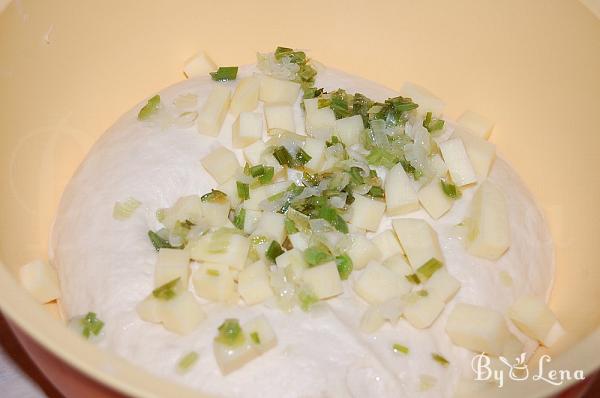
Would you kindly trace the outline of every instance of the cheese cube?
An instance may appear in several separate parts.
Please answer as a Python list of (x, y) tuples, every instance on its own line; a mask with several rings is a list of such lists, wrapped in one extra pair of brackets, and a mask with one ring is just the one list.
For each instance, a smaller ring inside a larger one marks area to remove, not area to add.
[(354, 271), (364, 268), (371, 260), (380, 260), (381, 254), (376, 245), (363, 234), (353, 234), (352, 237), (353, 242), (351, 247), (347, 251), (348, 256), (352, 259)]
[(462, 140), (468, 156), (475, 171), (480, 181), (483, 181), (488, 175), (492, 165), (496, 157), (496, 148), (494, 144), (474, 135), (467, 131), (456, 130), (454, 134)]
[(304, 250), (309, 247), (309, 239), (307, 235), (301, 232), (300, 232), (289, 235), (288, 236), (288, 237), (292, 244), (295, 249)]
[(179, 334), (184, 335), (188, 334), (194, 330), (207, 317), (199, 303), (196, 300), (191, 292), (187, 291), (183, 291), (170, 300), (160, 300), (159, 311), (161, 322), (166, 329)]
[(198, 116), (196, 120), (198, 131), (202, 134), (214, 137), (216, 137), (219, 133), (230, 104), (230, 89), (226, 86), (218, 84), (217, 83), (209, 95), (205, 103), (198, 113)]
[(161, 248), (159, 251), (154, 276), (154, 286), (157, 287), (161, 286), (179, 277), (184, 284), (187, 284), (189, 273), (189, 268), (190, 258), (188, 250)]
[(192, 57), (185, 62), (183, 70), (184, 73), (187, 78), (202, 77), (208, 77), (210, 72), (214, 72), (217, 68), (215, 63), (207, 55), (204, 51), (200, 51)]
[(391, 230), (386, 230), (372, 238), (372, 242), (377, 246), (381, 254), (381, 260), (384, 260), (395, 255), (399, 253), (403, 254), (403, 251), (395, 233)]
[(425, 283), (424, 288), (431, 294), (433, 294), (445, 302), (448, 302), (456, 293), (460, 288), (460, 283), (457, 279), (450, 275), (446, 269), (442, 268), (433, 273), (433, 274)]
[(437, 219), (447, 212), (452, 207), (454, 200), (444, 193), (441, 182), (438, 178), (433, 178), (431, 182), (421, 188), (421, 189), (418, 193), (418, 197), (419, 201), (432, 218)]
[(265, 143), (261, 140), (259, 140), (243, 149), (244, 158), (251, 166), (255, 166), (261, 164), (261, 159), (263, 154), (267, 148)]
[(399, 253), (387, 259), (383, 263), (383, 265), (399, 275), (404, 277), (413, 273), (413, 270), (407, 261), (405, 255)]
[(507, 315), (516, 326), (526, 335), (538, 341), (547, 347), (552, 346), (565, 332), (554, 314), (545, 303), (543, 299), (532, 296), (523, 296), (516, 300), (507, 311)]
[(281, 103), (290, 105), (295, 103), (300, 93), (300, 84), (290, 81), (277, 79), (269, 76), (261, 76), (260, 81), (259, 99), (267, 104), (274, 103)]
[(278, 213), (274, 213), (269, 211), (265, 211), (262, 215), (258, 222), (257, 226), (253, 234), (259, 236), (264, 236), (272, 240), (276, 240), (280, 244), (284, 242), (285, 236), (285, 222), (286, 216), (282, 214)]
[(313, 172), (321, 170), (325, 158), (326, 142), (320, 139), (308, 137), (305, 141), (303, 149), (310, 157), (311, 155), (311, 160), (305, 164), (305, 168)]
[(319, 299), (324, 299), (336, 296), (343, 292), (343, 288), (337, 267), (336, 262), (330, 262), (304, 270), (302, 275), (302, 279)]
[(497, 356), (502, 354), (505, 344), (510, 336), (504, 317), (496, 311), (483, 307), (475, 305), (463, 303), (457, 303), (453, 309), (448, 318), (446, 326), (446, 331), (453, 343), (476, 352), (484, 352), (488, 354)]
[(249, 209), (245, 209), (244, 227), (243, 229), (245, 234), (252, 234), (256, 228), (258, 222), (262, 215), (262, 211), (253, 210)]
[(201, 203), (202, 207), (203, 217), (210, 227), (217, 228), (222, 226), (226, 226), (230, 225), (228, 217), (231, 206), (228, 198), (221, 202), (210, 202), (206, 201)]
[(254, 359), (260, 355), (260, 352), (252, 345), (246, 336), (244, 344), (233, 347), (214, 341), (213, 344), (213, 352), (216, 361), (222, 373), (225, 375), (240, 368), (248, 362)]
[[(250, 245), (249, 239), (244, 236), (232, 232), (229, 236), (223, 236), (226, 234), (222, 230), (218, 230), (207, 234), (189, 244), (191, 258), (200, 261), (212, 262), (228, 266), (241, 271), (245, 264)], [(227, 245), (223, 245), (223, 240), (226, 240)]]
[(202, 159), (201, 163), (208, 173), (215, 179), (218, 184), (222, 184), (234, 176), (238, 171), (240, 167), (236, 155), (228, 149), (224, 147), (218, 147)]
[(371, 304), (382, 303), (394, 297), (397, 297), (410, 291), (411, 287), (408, 281), (381, 264), (371, 262), (354, 282), (354, 288), (358, 295)]
[(441, 299), (434, 295), (421, 296), (415, 293), (411, 299), (412, 300), (408, 300), (403, 314), (406, 320), (414, 327), (420, 329), (427, 328), (433, 324), (444, 308), (445, 304)]
[(364, 130), (364, 126), (362, 116), (358, 115), (353, 115), (353, 116), (342, 118), (335, 121), (334, 134), (339, 137), (342, 142), (347, 146), (351, 146), (359, 143), (360, 137), (360, 133)]
[(483, 116), (473, 111), (468, 110), (462, 113), (457, 120), (458, 127), (466, 129), (476, 136), (486, 140), (489, 138), (494, 127), (494, 123)]
[[(237, 179), (235, 175), (233, 177), (218, 186), (217, 189), (218, 190), (225, 193), (227, 196), (230, 208), (234, 208), (241, 204), (241, 200), (238, 195), (237, 190)], [(202, 209), (202, 204), (201, 207)]]
[(427, 112), (432, 112), (433, 116), (440, 116), (443, 112), (445, 105), (445, 103), (428, 90), (420, 86), (410, 82), (405, 82), (399, 91), (401, 96), (411, 98), (413, 102), (418, 104), (417, 112), (420, 114), (424, 114)]
[(508, 217), (508, 210), (505, 197), (498, 187), (489, 181), (485, 180), (480, 186), (473, 197), (470, 208), (469, 216), (464, 222), (467, 228), (468, 233), (465, 242), (468, 252), (473, 255), (491, 260), (495, 260), (501, 257), (510, 245), (510, 229)]
[(445, 163), (448, 168), (451, 178), (457, 186), (462, 186), (477, 182), (477, 176), (470, 160), (467, 154), (463, 141), (459, 138), (452, 138), (438, 144)]
[(413, 269), (417, 269), (428, 261), (433, 258), (443, 262), (443, 258), (436, 233), (426, 221), (419, 219), (401, 218), (392, 221), (393, 227), (406, 254)]
[(307, 134), (327, 141), (332, 135), (336, 121), (335, 115), (333, 111), (330, 107), (325, 107), (323, 108), (306, 112), (305, 119), (305, 126)]
[(235, 285), (233, 277), (227, 266), (222, 264), (212, 263), (202, 263), (194, 272), (192, 276), (192, 280), (196, 294), (201, 297), (212, 301), (225, 302), (229, 300), (234, 296), (235, 290)]
[(249, 338), (249, 341), (252, 346), (262, 354), (263, 353), (273, 348), (277, 345), (277, 338), (275, 333), (268, 321), (264, 315), (261, 315), (243, 324), (242, 329)]
[(171, 229), (174, 227), (177, 221), (184, 222), (188, 220), (197, 224), (202, 218), (201, 198), (197, 195), (187, 195), (189, 196), (180, 197), (172, 207), (166, 209), (162, 209), (163, 217), (161, 222), (166, 228)]
[(262, 138), (263, 132), (263, 118), (260, 113), (248, 112), (241, 112), (232, 127), (232, 142), (234, 148), (243, 148)]
[(414, 211), (419, 209), (419, 203), (416, 192), (414, 190), (411, 182), (402, 165), (398, 162), (387, 174), (384, 188), (385, 192), (385, 198), (387, 209), (387, 214), (390, 216), (394, 216), (403, 214)]
[(260, 82), (259, 78), (255, 76), (252, 76), (241, 79), (239, 82), (232, 97), (230, 107), (230, 111), (234, 117), (238, 115), (242, 112), (249, 112), (255, 110), (258, 105)]
[(379, 225), (386, 208), (386, 204), (384, 202), (365, 196), (356, 194), (354, 197), (355, 199), (351, 206), (351, 216), (349, 222), (358, 227), (371, 231), (376, 231), (379, 227)]
[(252, 305), (262, 302), (273, 295), (273, 292), (270, 285), (265, 262), (259, 261), (247, 266), (240, 272), (238, 282), (238, 292), (247, 305)]
[(284, 104), (271, 104), (269, 105), (265, 105), (264, 109), (264, 113), (268, 129), (282, 129), (291, 132), (296, 132), (293, 110), (292, 106)]
[(48, 264), (40, 260), (36, 260), (23, 265), (19, 270), (19, 275), (20, 281), (24, 288), (39, 302), (43, 304), (54, 300), (60, 297), (60, 292), (58, 278), (55, 269)]
[(376, 331), (381, 328), (385, 324), (385, 320), (380, 313), (377, 306), (371, 305), (365, 311), (362, 316), (360, 322), (360, 330), (365, 333), (372, 333)]

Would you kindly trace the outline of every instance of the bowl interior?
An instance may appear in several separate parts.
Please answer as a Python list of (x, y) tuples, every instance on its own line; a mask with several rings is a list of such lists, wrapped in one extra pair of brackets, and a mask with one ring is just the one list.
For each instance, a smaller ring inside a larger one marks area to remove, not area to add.
[[(142, 99), (183, 78), (182, 65), (196, 50), (205, 50), (220, 66), (253, 63), (256, 51), (269, 51), (279, 44), (306, 49), (310, 56), (324, 63), (396, 88), (408, 79), (429, 88), (448, 103), (447, 116), (456, 117), (465, 109), (473, 109), (497, 121), (491, 140), (517, 170), (545, 212), (556, 243), (557, 272), (551, 305), (569, 334), (551, 351), (573, 368), (591, 369), (600, 364), (600, 358), (591, 358), (572, 348), (600, 325), (600, 269), (597, 265), (597, 226), (600, 221), (600, 176), (593, 164), (600, 145), (600, 131), (594, 118), (600, 106), (600, 21), (578, 2), (510, 1), (488, 3), (464, 0), (449, 3), (386, 1), (376, 6), (350, 0), (341, 8), (339, 3), (310, 0), (298, 3), (273, 1), (225, 3), (213, 6), (194, 1), (131, 3), (112, 0), (92, 4), (69, 0), (60, 3), (21, 1), (10, 3), (0, 15), (0, 178), (1, 260), (12, 274), (24, 261), (46, 257), (48, 234), (63, 188), (95, 140), (126, 110)], [(25, 330), (48, 345), (40, 319), (18, 315), (34, 310), (32, 300), (19, 300), (0, 289), (1, 308)], [(66, 358), (75, 358), (77, 344), (53, 348)], [(4, 284), (13, 283), (3, 272), (0, 276)]]

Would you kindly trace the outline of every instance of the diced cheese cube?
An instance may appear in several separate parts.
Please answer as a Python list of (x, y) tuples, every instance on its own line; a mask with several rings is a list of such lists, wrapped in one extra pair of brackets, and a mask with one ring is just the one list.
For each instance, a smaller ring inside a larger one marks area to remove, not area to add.
[(190, 334), (206, 317), (206, 315), (199, 304), (196, 300), (191, 292), (187, 291), (183, 291), (170, 300), (165, 300), (160, 302), (159, 310), (161, 322), (166, 329), (182, 335)]
[(281, 192), (285, 190), (289, 187), (290, 183), (286, 181), (276, 183), (267, 185), (260, 186), (254, 189), (250, 189), (250, 198), (244, 202), (244, 207), (248, 209), (255, 210), (261, 210), (260, 204), (262, 201), (275, 194)]
[(238, 282), (238, 292), (247, 305), (252, 305), (262, 302), (273, 295), (273, 292), (270, 285), (265, 262), (259, 261), (247, 266), (240, 272)]
[(470, 208), (469, 216), (464, 222), (468, 231), (465, 241), (468, 252), (473, 255), (491, 260), (495, 260), (502, 256), (510, 246), (510, 230), (506, 200), (503, 194), (497, 186), (486, 180), (479, 187), (472, 200)]
[(453, 199), (444, 193), (441, 182), (438, 178), (433, 178), (431, 182), (421, 188), (421, 189), (418, 193), (418, 197), (421, 204), (430, 215), (432, 218), (437, 219), (447, 212), (453, 206)]
[(315, 112), (319, 109), (318, 107), (318, 103), (319, 99), (317, 98), (311, 98), (307, 99), (304, 99), (303, 101), (305, 113), (306, 114), (313, 112)]
[(395, 325), (401, 316), (402, 316), (407, 305), (406, 295), (400, 297), (394, 297), (382, 303), (377, 306), (379, 314), (386, 320), (390, 322)]
[(231, 99), (230, 111), (234, 117), (243, 112), (249, 112), (254, 110), (258, 106), (258, 102), (260, 83), (260, 79), (254, 75), (240, 80)]
[(249, 336), (250, 344), (254, 346), (261, 354), (273, 348), (277, 345), (277, 338), (273, 329), (264, 315), (261, 315), (243, 324), (242, 329), (247, 336)]
[(198, 113), (198, 116), (196, 120), (198, 131), (202, 134), (214, 137), (216, 137), (219, 133), (230, 104), (230, 98), (231, 94), (229, 89), (227, 86), (216, 84), (203, 106)]
[[(218, 230), (215, 232), (209, 233), (194, 241), (189, 244), (191, 258), (195, 260), (218, 263), (224, 265), (240, 270), (244, 267), (248, 253), (250, 245), (249, 239), (233, 232), (229, 237), (224, 237), (222, 231)], [(221, 240), (228, 238), (228, 244), (223, 247)]]
[(40, 260), (36, 260), (23, 265), (19, 270), (20, 281), (24, 288), (39, 302), (43, 304), (54, 300), (60, 297), (60, 292), (58, 278), (55, 269), (45, 262)]
[(295, 266), (300, 268), (304, 268), (308, 267), (303, 254), (302, 249), (294, 248), (287, 251), (282, 254), (275, 259), (276, 264), (278, 268), (282, 268), (282, 269), (286, 268), (290, 266)]
[(194, 272), (192, 276), (192, 280), (196, 294), (201, 297), (212, 301), (225, 302), (231, 299), (235, 292), (235, 285), (233, 277), (227, 266), (222, 264), (212, 263), (202, 263)]
[(243, 149), (244, 158), (251, 166), (255, 166), (261, 164), (261, 160), (263, 153), (266, 149), (266, 144), (261, 140), (259, 140)]
[(231, 206), (228, 198), (222, 202), (207, 202), (209, 201), (202, 202), (202, 210), (205, 220), (211, 228), (216, 228), (229, 225), (229, 221), (228, 217)]
[(154, 286), (157, 287), (161, 286), (177, 278), (179, 278), (186, 285), (189, 277), (189, 268), (190, 258), (188, 250), (161, 248), (158, 253), (158, 257), (155, 269), (154, 280)]
[(445, 163), (448, 168), (451, 178), (457, 186), (462, 186), (477, 182), (477, 177), (475, 171), (469, 158), (462, 140), (459, 138), (452, 138), (438, 144)]
[(504, 317), (496, 311), (480, 306), (463, 303), (457, 303), (453, 309), (448, 318), (446, 326), (446, 331), (453, 343), (476, 352), (484, 352), (488, 354), (497, 356), (502, 354), (505, 344), (510, 336)]
[(237, 183), (238, 179), (234, 176), (225, 182), (221, 184), (217, 187), (217, 190), (224, 192), (227, 196), (229, 203), (229, 207), (233, 208), (237, 207), (241, 202), (241, 200), (238, 195), (237, 190)]
[(418, 104), (417, 112), (420, 114), (424, 114), (431, 111), (434, 116), (440, 116), (443, 112), (445, 105), (445, 103), (428, 90), (420, 86), (410, 82), (405, 82), (400, 89), (400, 95), (411, 98), (413, 102)]
[(262, 215), (262, 211), (253, 210), (249, 209), (245, 209), (244, 227), (243, 229), (246, 234), (252, 234), (256, 228), (258, 222)]
[(215, 179), (218, 184), (222, 184), (234, 176), (238, 171), (240, 167), (236, 155), (228, 149), (224, 147), (218, 147), (202, 159), (201, 163), (208, 173)]
[(343, 288), (337, 267), (336, 262), (330, 262), (304, 270), (302, 275), (302, 279), (310, 288), (315, 295), (320, 299), (324, 299), (336, 296), (343, 292)]
[(356, 194), (354, 197), (355, 199), (351, 206), (351, 216), (349, 222), (358, 227), (371, 231), (376, 231), (379, 227), (380, 222), (386, 209), (386, 204), (382, 201), (365, 196)]
[(376, 331), (381, 328), (385, 324), (385, 320), (380, 313), (377, 306), (371, 305), (365, 311), (362, 316), (360, 322), (360, 330), (365, 333), (372, 333)]
[(471, 132), (457, 130), (454, 134), (462, 140), (469, 158), (474, 169), (480, 181), (484, 180), (488, 175), (492, 165), (496, 157), (496, 148), (494, 144), (470, 133)]
[(246, 336), (246, 341), (239, 346), (231, 347), (216, 341), (213, 342), (213, 352), (217, 363), (222, 373), (225, 375), (240, 368), (248, 362), (258, 357), (260, 353), (250, 342)]
[(518, 357), (525, 351), (523, 350), (524, 346), (523, 344), (519, 339), (512, 334), (507, 340), (504, 346), (503, 350), (502, 355), (510, 360)]
[(348, 256), (352, 259), (354, 271), (364, 268), (371, 260), (380, 260), (381, 254), (376, 245), (363, 234), (353, 234), (352, 237), (353, 242), (351, 247), (347, 251)]
[(391, 230), (386, 230), (372, 238), (372, 242), (377, 246), (381, 254), (381, 260), (384, 260), (395, 255), (399, 253), (403, 254), (403, 250), (399, 242), (395, 233)]
[(234, 148), (243, 148), (262, 138), (263, 132), (263, 118), (260, 113), (250, 112), (241, 112), (232, 127), (232, 142)]
[(171, 229), (174, 227), (177, 221), (183, 222), (187, 220), (197, 224), (202, 218), (201, 198), (197, 195), (190, 195), (179, 198), (174, 205), (167, 209), (162, 209), (163, 217), (161, 222), (166, 228)]
[(290, 105), (295, 103), (300, 93), (300, 84), (286, 80), (282, 80), (267, 76), (261, 76), (260, 81), (259, 99), (267, 104), (274, 103), (282, 103)]
[(284, 104), (271, 104), (269, 105), (265, 105), (264, 109), (264, 113), (268, 129), (281, 129), (286, 130), (290, 132), (295, 132), (295, 124), (293, 110), (292, 106)]
[(441, 299), (434, 295), (421, 296), (417, 294), (411, 294), (412, 299), (407, 301), (403, 314), (406, 320), (414, 327), (420, 329), (427, 328), (433, 324), (444, 308), (445, 304)]
[(387, 215), (394, 216), (414, 211), (419, 209), (419, 203), (416, 192), (414, 190), (409, 177), (400, 163), (398, 163), (387, 174), (384, 188), (386, 196)]
[(285, 238), (285, 215), (278, 213), (274, 213), (269, 211), (265, 211), (262, 215), (258, 222), (257, 226), (253, 234), (259, 236), (264, 236), (281, 244)]
[(441, 156), (441, 155), (437, 154), (433, 154), (430, 158), (430, 165), (435, 177), (444, 177), (448, 173), (448, 169)]
[(424, 288), (431, 294), (433, 294), (445, 302), (448, 302), (456, 293), (460, 288), (460, 283), (457, 279), (450, 275), (446, 269), (442, 268), (433, 273), (433, 274), (425, 283)]
[(364, 126), (362, 116), (358, 115), (353, 115), (353, 116), (342, 118), (335, 121), (334, 134), (339, 137), (342, 142), (347, 146), (358, 144), (360, 137), (360, 133), (364, 130)]
[(140, 318), (141, 319), (147, 322), (157, 323), (161, 323), (161, 316), (160, 309), (161, 305), (161, 300), (156, 299), (153, 295), (150, 295), (146, 298), (136, 306), (136, 311)]
[(394, 297), (397, 297), (410, 291), (411, 286), (408, 281), (381, 264), (371, 262), (354, 282), (354, 288), (358, 295), (371, 304), (382, 303)]
[(494, 127), (494, 123), (483, 116), (473, 111), (467, 110), (457, 118), (457, 123), (460, 127), (465, 128), (475, 135), (483, 139), (487, 140), (491, 134)]
[(383, 264), (385, 266), (399, 275), (404, 277), (413, 273), (413, 270), (407, 261), (405, 255), (401, 254), (397, 254), (389, 258), (384, 261)]
[(184, 73), (187, 78), (202, 77), (208, 77), (210, 72), (214, 72), (217, 68), (215, 63), (207, 55), (204, 51), (200, 51), (192, 57), (185, 62), (183, 70)]
[(311, 171), (320, 171), (324, 161), (326, 145), (325, 141), (316, 138), (312, 138), (308, 137), (305, 141), (303, 149), (310, 157), (311, 155), (311, 160), (305, 164), (306, 168)]
[(305, 123), (306, 132), (310, 135), (327, 141), (332, 135), (336, 121), (335, 115), (332, 109), (328, 107), (325, 107), (320, 109), (308, 111), (306, 112)]
[(428, 261), (433, 258), (443, 262), (443, 258), (436, 233), (426, 221), (419, 219), (401, 218), (392, 221), (393, 227), (406, 254), (413, 269), (417, 269)]
[(522, 296), (514, 302), (508, 310), (507, 315), (516, 326), (526, 335), (541, 342), (544, 346), (551, 347), (565, 332), (554, 314), (541, 298), (532, 296)]
[(295, 249), (304, 250), (309, 247), (309, 237), (305, 234), (301, 232), (298, 232), (287, 236)]

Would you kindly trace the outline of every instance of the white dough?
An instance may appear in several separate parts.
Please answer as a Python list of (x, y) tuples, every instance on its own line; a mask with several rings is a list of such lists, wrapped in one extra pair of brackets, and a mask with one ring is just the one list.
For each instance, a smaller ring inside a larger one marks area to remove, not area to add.
[[(500, 158), (496, 160), (488, 178), (502, 189), (507, 199), (510, 223), (511, 247), (497, 262), (470, 256), (454, 233), (454, 226), (463, 220), (475, 188), (463, 189), (463, 197), (440, 219), (434, 220), (422, 209), (406, 216), (425, 219), (437, 232), (448, 272), (461, 282), (461, 288), (429, 329), (416, 329), (402, 318), (394, 327), (388, 323), (370, 335), (359, 330), (360, 319), (368, 305), (355, 294), (352, 284), (361, 271), (356, 271), (344, 284), (344, 292), (309, 314), (297, 309), (288, 314), (262, 303), (251, 307), (210, 303), (198, 298), (208, 316), (193, 333), (183, 337), (167, 331), (160, 325), (141, 321), (134, 308), (153, 290), (154, 266), (157, 254), (147, 237), (147, 230), (160, 228), (155, 216), (156, 209), (171, 206), (181, 196), (207, 193), (212, 187), (212, 179), (200, 165), (200, 160), (221, 144), (231, 148), (231, 127), (235, 119), (228, 113), (218, 139), (202, 135), (194, 128), (164, 130), (136, 120), (139, 105), (121, 118), (95, 145), (65, 190), (51, 238), (51, 260), (59, 272), (63, 309), (69, 318), (94, 310), (105, 323), (105, 337), (99, 344), (156, 374), (213, 394), (240, 397), (450, 397), (463, 372), (470, 372), (470, 351), (452, 344), (445, 331), (446, 319), (456, 302), (465, 302), (488, 307), (504, 313), (516, 298), (526, 295), (549, 297), (554, 271), (552, 241), (543, 217), (514, 171)], [(263, 313), (277, 334), (278, 346), (225, 377), (219, 371), (212, 352), (212, 340), (224, 318), (238, 318), (242, 324)], [(357, 77), (329, 69), (317, 76), (317, 86), (330, 90), (341, 88), (380, 100), (397, 95), (394, 91)], [(215, 84), (208, 78), (197, 78), (174, 85), (160, 93), (162, 101), (169, 104), (180, 94), (193, 93), (203, 100)], [(127, 222), (112, 219), (113, 203), (132, 196), (143, 204)], [(199, 353), (198, 362), (191, 371), (181, 375), (176, 372), (176, 363), (182, 355), (193, 350)], [(425, 373), (438, 379), (435, 387), (419, 393), (419, 377)], [(298, 101), (293, 105), (296, 127), (302, 133), (304, 124)], [(537, 344), (515, 329), (511, 329), (525, 344), (527, 352), (531, 353)], [(449, 367), (438, 366), (430, 357), (435, 351), (451, 361)], [(390, 348), (396, 342), (410, 348), (409, 356), (400, 356)], [(241, 67), (238, 77), (251, 76), (255, 67)], [(502, 283), (501, 272), (509, 274), (514, 282), (510, 287)], [(384, 218), (380, 230), (391, 228), (390, 219)], [(240, 164), (244, 164), (242, 152), (235, 149)]]

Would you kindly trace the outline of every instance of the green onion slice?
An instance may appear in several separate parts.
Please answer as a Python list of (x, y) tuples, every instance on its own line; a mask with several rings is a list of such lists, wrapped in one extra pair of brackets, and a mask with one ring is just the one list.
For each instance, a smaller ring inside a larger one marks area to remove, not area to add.
[(138, 114), (138, 120), (146, 120), (150, 118), (154, 114), (158, 111), (160, 104), (160, 95), (155, 95), (148, 100), (146, 106), (142, 107)]
[(237, 76), (238, 68), (237, 66), (232, 66), (228, 67), (219, 67), (216, 72), (210, 72), (210, 74), (213, 80), (218, 81), (226, 81), (235, 80)]
[(435, 258), (432, 258), (417, 269), (416, 272), (420, 280), (424, 281), (429, 279), (433, 274), (443, 266), (443, 263)]
[(104, 322), (97, 318), (97, 314), (93, 312), (88, 312), (80, 321), (82, 329), (82, 335), (87, 339), (91, 337), (92, 335), (97, 336), (99, 335), (104, 326)]
[(177, 366), (177, 370), (181, 373), (188, 371), (190, 369), (194, 366), (198, 359), (198, 355), (197, 353), (192, 351), (185, 355), (178, 361)]
[(218, 190), (213, 189), (208, 193), (201, 196), (201, 201), (204, 202), (217, 203), (221, 203), (221, 204), (225, 203), (227, 199), (227, 195), (223, 192)]
[(217, 342), (230, 347), (235, 347), (239, 346), (244, 343), (245, 339), (240, 325), (238, 320), (233, 318), (229, 318), (224, 321), (218, 328), (218, 335), (214, 338)]
[(283, 250), (278, 242), (273, 240), (267, 249), (265, 254), (267, 258), (273, 262), (275, 262), (275, 259), (280, 255), (284, 253), (284, 250)]
[(249, 184), (244, 183), (237, 180), (236, 184), (238, 197), (243, 201), (244, 200), (248, 200), (250, 197)]
[(405, 355), (409, 353), (409, 348), (405, 346), (398, 343), (394, 343), (392, 347), (394, 352), (399, 353), (405, 354)]
[(160, 300), (170, 300), (176, 296), (176, 292), (175, 289), (181, 279), (180, 277), (172, 280), (153, 290), (152, 295), (156, 298)]
[(449, 361), (444, 357), (441, 355), (437, 353), (432, 353), (432, 359), (441, 365), (445, 367), (446, 367), (449, 365)]
[(342, 280), (347, 280), (353, 269), (353, 263), (351, 259), (346, 253), (343, 254), (336, 257), (336, 263), (339, 274)]

